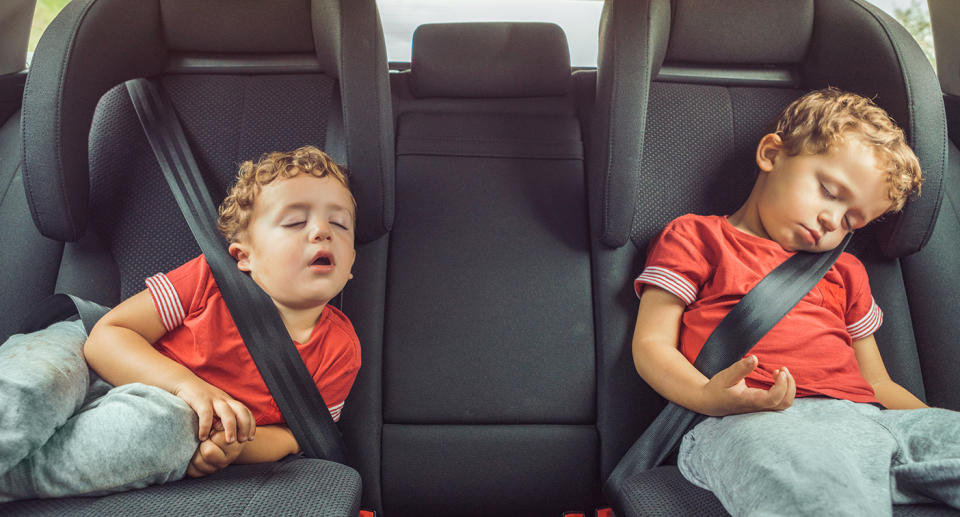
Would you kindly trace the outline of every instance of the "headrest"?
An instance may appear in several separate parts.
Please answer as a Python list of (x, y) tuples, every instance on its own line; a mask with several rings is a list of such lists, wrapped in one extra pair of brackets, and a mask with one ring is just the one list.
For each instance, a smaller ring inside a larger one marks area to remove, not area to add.
[(411, 73), (411, 91), (418, 97), (531, 97), (564, 95), (568, 92), (571, 74), (569, 52), (564, 32), (555, 24), (539, 23), (491, 22), (476, 23), (426, 24), (418, 27), (413, 35)]
[(666, 60), (672, 62), (729, 64), (749, 65), (754, 64), (780, 64), (797, 63), (803, 60), (813, 31), (814, 0), (781, 1), (759, 0), (742, 0), (718, 2), (714, 0), (674, 0), (672, 6), (672, 24)]
[[(617, 114), (645, 114), (648, 86), (639, 82), (603, 87), (603, 75), (616, 76), (604, 59), (604, 46), (628, 33), (628, 41), (655, 41), (656, 28), (666, 20), (672, 25), (666, 61), (727, 65), (789, 64), (799, 77), (799, 89), (812, 90), (832, 86), (872, 98), (901, 125), (924, 170), (923, 195), (908, 202), (900, 214), (889, 214), (871, 230), (881, 251), (890, 258), (918, 252), (931, 236), (940, 206), (948, 140), (942, 95), (935, 72), (912, 36), (887, 14), (863, 0), (800, 0), (792, 1), (746, 0), (672, 0), (672, 12), (660, 5), (669, 0), (642, 0), (630, 9), (609, 0), (620, 16), (630, 15), (632, 22), (601, 24), (601, 59), (598, 72), (597, 105), (611, 107), (607, 116), (599, 109), (594, 130), (602, 137), (604, 131), (617, 133), (601, 158), (607, 161), (593, 168), (604, 172), (602, 242), (615, 247), (625, 244), (634, 212), (622, 209), (638, 196), (639, 165), (623, 157), (642, 157), (643, 131), (638, 122), (615, 124)], [(637, 75), (651, 58), (643, 54), (632, 69)], [(604, 94), (616, 101), (604, 101)], [(748, 80), (741, 86), (752, 87)], [(866, 51), (871, 59), (862, 59)]]
[(110, 88), (136, 77), (155, 77), (165, 72), (168, 58), (186, 53), (204, 55), (228, 53), (236, 61), (252, 55), (262, 63), (266, 51), (276, 56), (315, 56), (318, 64), (315, 70), (339, 79), (341, 86), (347, 161), (355, 196), (365, 215), (358, 219), (357, 240), (364, 243), (386, 233), (393, 221), (393, 126), (384, 43), (374, 0), (137, 0), (73, 0), (56, 17), (39, 42), (24, 90), (22, 117), (24, 179), (31, 214), (42, 235), (62, 241), (78, 241), (86, 231), (89, 192), (88, 133), (98, 101)]
[[(859, 0), (817, 0), (815, 6), (815, 30), (802, 70), (803, 88), (810, 90), (833, 86), (872, 98), (889, 113), (905, 132), (908, 142), (918, 157), (924, 176), (921, 196), (908, 202), (900, 214), (890, 214), (877, 224), (875, 234), (881, 250), (888, 257), (906, 256), (920, 250), (930, 237), (939, 212), (948, 147), (946, 118), (939, 82), (931, 65), (915, 40), (902, 25), (876, 7)], [(869, 53), (870, 59), (863, 58), (865, 52)]]
[(311, 4), (309, 0), (284, 1), (234, 0), (164, 0), (161, 4), (163, 32), (167, 48), (172, 51), (220, 53), (238, 52), (247, 53), (270, 53), (313, 52), (314, 48), (311, 20)]
[(591, 184), (590, 192), (599, 192), (602, 213), (600, 239), (606, 245), (618, 248), (629, 240), (635, 204), (640, 196), (640, 161), (643, 151), (648, 99), (651, 82), (663, 61), (670, 29), (670, 0), (637, 0), (629, 2), (607, 0), (601, 18), (595, 107), (590, 131), (599, 142), (610, 142), (610, 145), (596, 146), (596, 152), (590, 154), (589, 169), (600, 173), (587, 175), (591, 180), (602, 184)]

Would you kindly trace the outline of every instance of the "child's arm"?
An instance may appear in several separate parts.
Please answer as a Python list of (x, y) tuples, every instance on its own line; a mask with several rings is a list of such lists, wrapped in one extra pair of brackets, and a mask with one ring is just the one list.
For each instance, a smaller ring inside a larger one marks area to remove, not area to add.
[(649, 285), (644, 288), (639, 307), (633, 342), (633, 356), (636, 369), (643, 379), (660, 394), (669, 400), (699, 413), (716, 416), (759, 411), (784, 409), (792, 404), (796, 389), (795, 382), (785, 367), (777, 371), (774, 385), (768, 390), (747, 388), (743, 379), (757, 367), (756, 356), (748, 356), (708, 379), (692, 365), (678, 349), (681, 320), (685, 307), (684, 302), (676, 296), (661, 288)]
[(873, 388), (875, 396), (882, 405), (889, 409), (909, 409), (924, 408), (928, 406), (907, 390), (892, 380), (885, 367), (874, 337), (871, 335), (857, 340), (852, 343), (856, 359), (862, 375)]
[(299, 445), (291, 430), (285, 426), (279, 424), (259, 427), (256, 434), (256, 440), (242, 444), (243, 450), (237, 459), (235, 463), (259, 463), (276, 461), (290, 454), (300, 453)]
[(118, 305), (97, 322), (84, 345), (84, 355), (90, 366), (104, 379), (115, 386), (137, 382), (159, 387), (183, 399), (199, 416), (199, 440), (207, 439), (215, 416), (219, 417), (224, 427), (228, 441), (237, 438), (243, 441), (251, 437), (255, 430), (255, 422), (248, 408), (221, 390), (202, 380), (187, 368), (158, 352), (152, 345), (167, 332), (148, 292), (144, 290)]
[(187, 470), (187, 474), (192, 477), (200, 477), (211, 474), (233, 463), (260, 463), (276, 461), (290, 454), (299, 453), (299, 446), (291, 431), (287, 427), (280, 425), (268, 425), (257, 428), (256, 433), (256, 439), (252, 441), (227, 443), (223, 432), (218, 430), (213, 433), (209, 439), (202, 442), (195, 453)]

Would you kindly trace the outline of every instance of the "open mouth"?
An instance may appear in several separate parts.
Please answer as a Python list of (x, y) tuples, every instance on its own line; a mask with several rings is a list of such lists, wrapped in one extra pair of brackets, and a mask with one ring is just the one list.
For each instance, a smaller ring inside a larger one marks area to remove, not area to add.
[(315, 257), (311, 265), (314, 266), (333, 266), (333, 257), (330, 253), (326, 252), (319, 252)]

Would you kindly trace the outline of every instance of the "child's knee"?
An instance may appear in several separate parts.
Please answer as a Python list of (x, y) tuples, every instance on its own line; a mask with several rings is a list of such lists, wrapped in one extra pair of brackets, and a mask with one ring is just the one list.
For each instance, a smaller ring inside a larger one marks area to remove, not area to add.
[(0, 348), (0, 413), (5, 413), (5, 418), (23, 420), (23, 425), (33, 425), (27, 422), (40, 422), (44, 425), (60, 426), (83, 402), (89, 380), (89, 371), (81, 353), (85, 334), (78, 322), (60, 322), (40, 331), (12, 336)]
[(121, 404), (124, 408), (123, 412), (128, 414), (132, 421), (128, 424), (134, 428), (130, 430), (147, 444), (154, 442), (161, 444), (167, 444), (190, 441), (192, 449), (196, 447), (198, 422), (196, 414), (182, 399), (158, 387), (139, 383), (132, 383), (113, 388), (104, 398), (104, 402), (112, 405)]
[[(136, 447), (148, 452), (145, 456), (156, 463), (150, 470), (168, 477), (180, 469), (182, 475), (198, 444), (197, 433), (198, 422), (196, 414), (183, 400), (160, 388), (139, 383), (132, 383), (115, 388), (104, 398), (112, 398), (114, 403), (122, 403), (125, 407), (124, 411), (132, 421), (126, 424), (130, 437)], [(168, 478), (157, 482), (165, 481), (173, 478)], [(159, 450), (163, 454), (156, 454)]]

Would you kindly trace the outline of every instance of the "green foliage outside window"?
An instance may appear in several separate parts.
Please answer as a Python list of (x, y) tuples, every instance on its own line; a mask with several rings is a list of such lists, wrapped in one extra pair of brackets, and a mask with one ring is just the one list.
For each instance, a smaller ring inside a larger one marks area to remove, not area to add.
[(70, 0), (37, 0), (37, 5), (32, 25), (28, 49), (31, 53), (34, 51), (42, 33), (49, 24)]
[(936, 71), (936, 59), (934, 49), (934, 45), (929, 13), (925, 1), (915, 0), (911, 0), (909, 4), (905, 7), (898, 7), (893, 10), (894, 17), (903, 25), (918, 42), (921, 48), (933, 66)]

